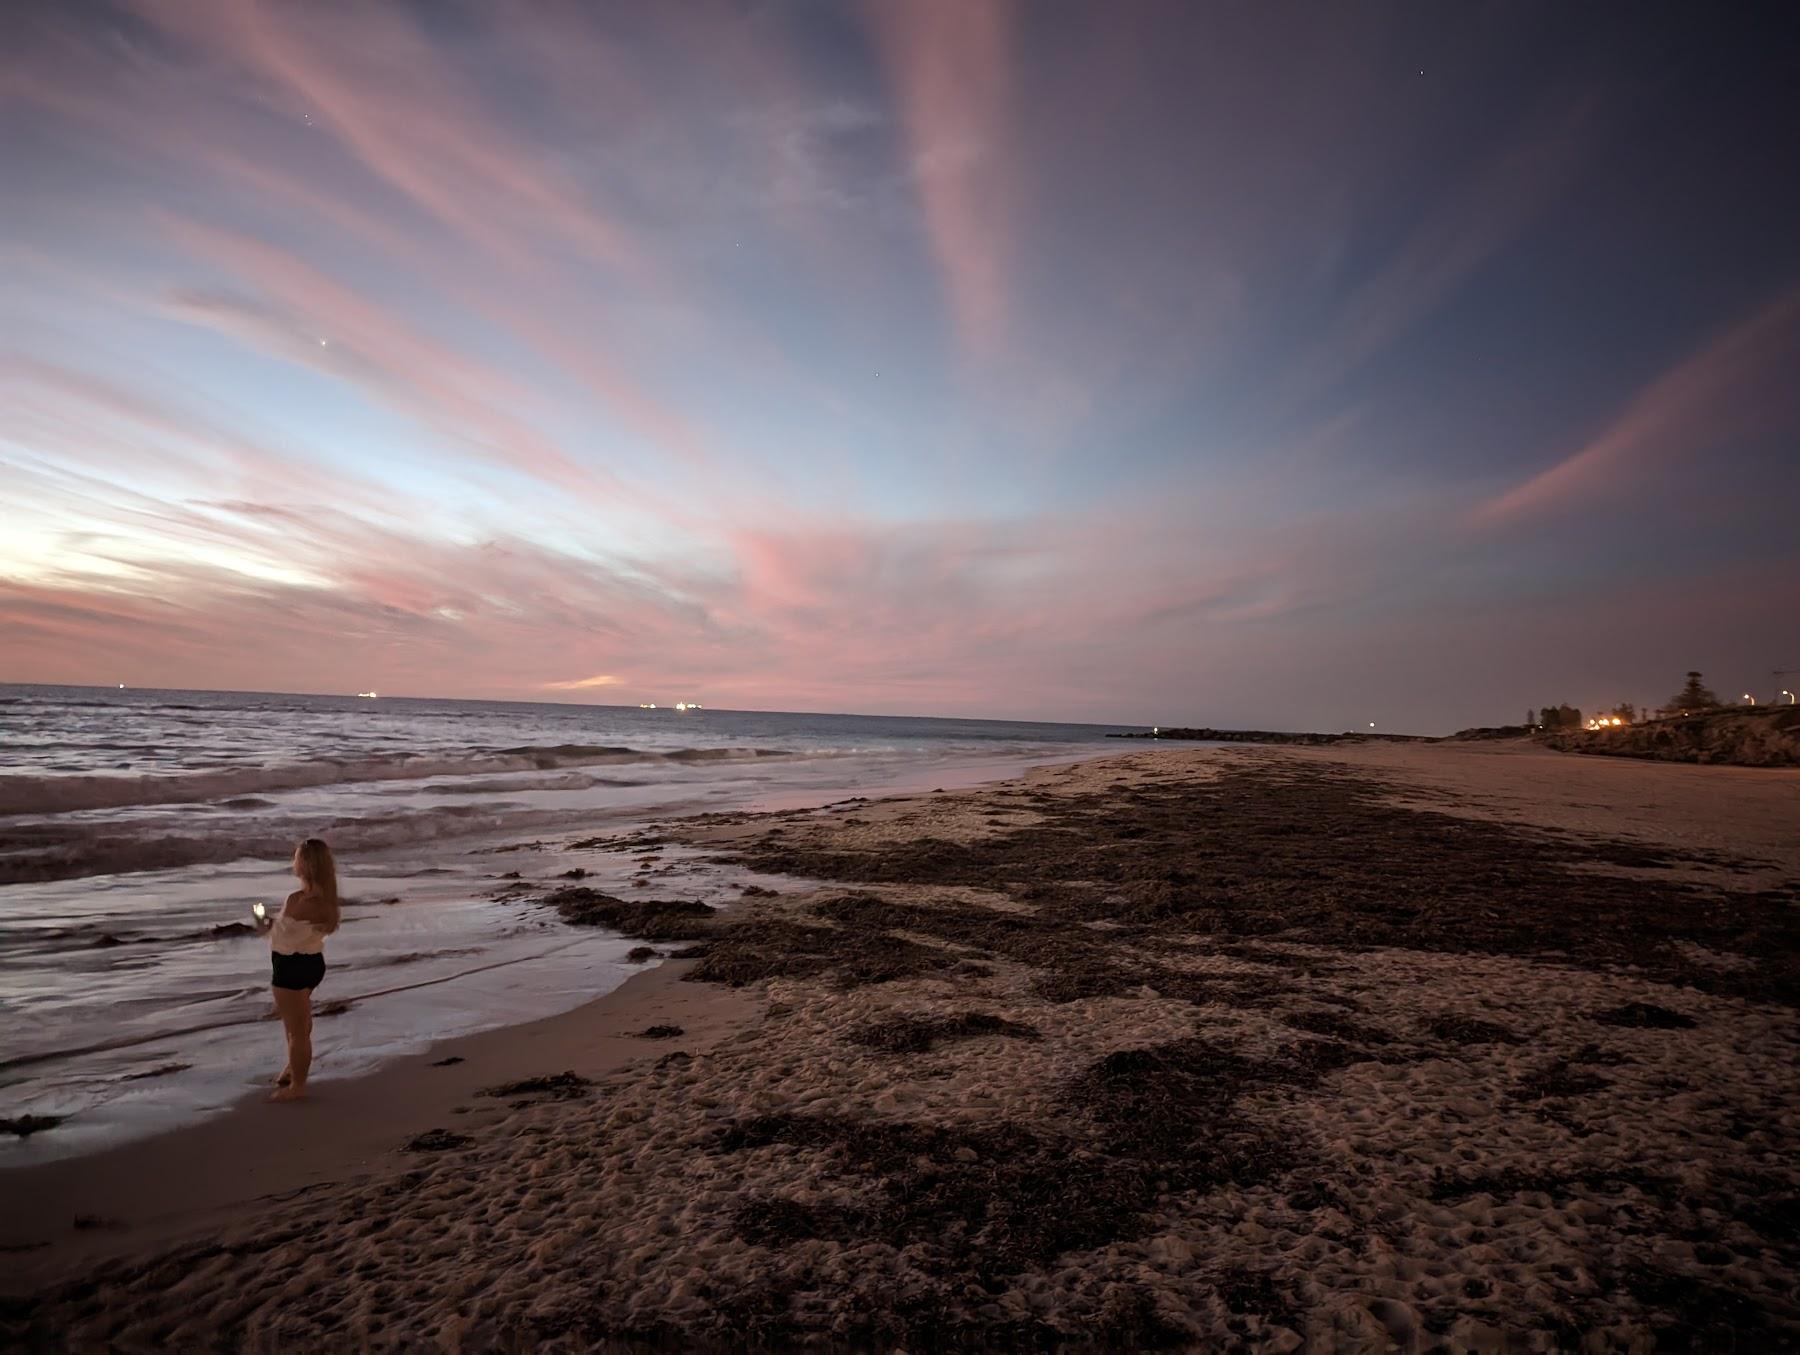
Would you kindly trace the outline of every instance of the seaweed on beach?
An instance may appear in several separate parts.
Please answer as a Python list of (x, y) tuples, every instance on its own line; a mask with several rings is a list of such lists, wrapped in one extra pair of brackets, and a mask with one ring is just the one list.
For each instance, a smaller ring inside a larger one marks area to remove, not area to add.
[(1233, 1314), (1253, 1314), (1279, 1326), (1297, 1328), (1303, 1325), (1299, 1316), (1302, 1306), (1295, 1294), (1273, 1272), (1241, 1267), (1229, 1267), (1214, 1280), (1214, 1289), (1222, 1305)]
[(1033, 995), (1049, 1002), (1059, 1004), (1121, 995), (1135, 987), (1142, 986), (1140, 977), (1121, 967), (1099, 959), (1071, 954), (1062, 962), (1039, 960), (1045, 966), (1030, 981), (1029, 988)]
[[(1593, 969), (1632, 967), (1654, 980), (1791, 1005), (1800, 999), (1800, 918), (1781, 889), (1728, 891), (1690, 880), (1627, 878), (1605, 870), (1635, 845), (1561, 836), (1391, 802), (1392, 789), (1374, 775), (1343, 767), (1282, 763), (1237, 767), (1205, 782), (1144, 782), (1128, 788), (1034, 799), (1038, 820), (963, 844), (930, 838), (888, 842), (867, 850), (767, 835), (741, 843), (726, 859), (760, 872), (867, 885), (904, 884), (993, 891), (1034, 905), (1032, 916), (978, 909), (967, 923), (948, 910), (870, 901), (834, 905), (832, 921), (961, 939), (1025, 963), (1058, 969), (1073, 949), (1048, 934), (1093, 919), (1122, 925), (1138, 938), (1161, 932), (1213, 936), (1227, 947), (1274, 937), (1339, 950), (1391, 946), (1438, 952), (1546, 956)], [(1727, 969), (1699, 963), (1680, 942), (1751, 961)], [(1094, 993), (1112, 985), (1092, 973), (1075, 986)], [(920, 911), (952, 915), (919, 928)], [(1252, 957), (1278, 964), (1279, 950)]]
[(1654, 1201), (1666, 1200), (1676, 1184), (1669, 1178), (1633, 1168), (1595, 1166), (1571, 1171), (1526, 1171), (1510, 1167), (1490, 1172), (1457, 1173), (1441, 1168), (1434, 1169), (1428, 1193), (1429, 1199), (1436, 1203), (1457, 1203), (1483, 1194), (1499, 1198), (1528, 1193), (1542, 1193), (1554, 1199), (1566, 1199), (1573, 1190), (1616, 1195), (1628, 1186)]
[[(990, 977), (994, 968), (968, 957), (997, 955), (1035, 969), (1029, 984), (1035, 996), (1057, 1003), (1141, 993), (1197, 1003), (1223, 1002), (1238, 1006), (1268, 1006), (1289, 987), (1281, 980), (1258, 975), (1206, 976), (1145, 960), (1118, 958), (1116, 938), (1051, 916), (1009, 913), (959, 900), (942, 904), (896, 902), (861, 893), (814, 902), (806, 911), (829, 927), (777, 917), (748, 918), (727, 924), (705, 948), (689, 979), (740, 986), (770, 978), (798, 978), (834, 970), (839, 984), (853, 986), (940, 972), (959, 977)], [(912, 937), (924, 937), (956, 951), (918, 943)]]
[(22, 1116), (9, 1118), (0, 1118), (0, 1134), (9, 1134), (22, 1138), (50, 1129), (64, 1122), (66, 1116), (26, 1114)]
[(120, 1080), (125, 1081), (135, 1081), (151, 1079), (170, 1075), (191, 1069), (191, 1064), (180, 1062), (168, 1062), (148, 1070), (123, 1075)]
[(1064, 1093), (1065, 1103), (1095, 1119), (1106, 1131), (1110, 1145), (1141, 1155), (1175, 1156), (1188, 1152), (1201, 1138), (1216, 1146), (1222, 1131), (1235, 1127), (1235, 1106), (1241, 1094), (1261, 1083), (1268, 1068), (1206, 1040), (1194, 1038), (1161, 1045), (1117, 1051), (1095, 1061), (1069, 1084)]
[(1517, 1044), (1524, 1042), (1524, 1037), (1507, 1027), (1477, 1018), (1457, 1016), (1445, 1016), (1432, 1019), (1426, 1025), (1427, 1031), (1439, 1040), (1458, 1045), (1494, 1043)]
[(851, 1031), (846, 1037), (850, 1042), (888, 1053), (927, 1053), (943, 1043), (993, 1036), (1033, 1041), (1040, 1039), (1040, 1033), (1033, 1027), (985, 1013), (962, 1012), (951, 1015), (926, 1017), (902, 1015), (866, 1024)]
[(946, 952), (882, 932), (856, 932), (838, 927), (811, 926), (779, 919), (747, 919), (736, 924), (711, 943), (688, 978), (739, 987), (765, 979), (807, 977), (831, 971), (843, 987), (886, 982), (944, 970), (952, 960)]
[(791, 1113), (742, 1118), (722, 1130), (712, 1150), (723, 1155), (777, 1148), (822, 1154), (829, 1181), (859, 1192), (856, 1211), (760, 1198), (746, 1203), (733, 1223), (740, 1236), (761, 1246), (780, 1247), (811, 1239), (853, 1236), (910, 1249), (926, 1269), (998, 1292), (1010, 1276), (1064, 1255), (1142, 1236), (1173, 1193), (1266, 1183), (1301, 1164), (1302, 1147), (1291, 1134), (1243, 1113), (1242, 1098), (1273, 1085), (1309, 1085), (1356, 1054), (1325, 1042), (1308, 1042), (1266, 1058), (1249, 1058), (1198, 1037), (1104, 1056), (1070, 1081), (1061, 1092), (1073, 1133), (1002, 1123), (947, 1125)]
[(1277, 948), (1263, 943), (1239, 941), (1220, 944), (1213, 947), (1215, 953), (1254, 964), (1314, 977), (1342, 971), (1347, 966), (1343, 959)]
[[(865, 1277), (859, 1283), (857, 1307), (833, 1317), (827, 1350), (979, 1350), (1049, 1352), (1191, 1348), (1194, 1334), (1162, 1315), (1154, 1291), (1138, 1283), (1109, 1284), (1092, 1311), (1083, 1315), (1078, 1335), (1051, 1319), (1003, 1316), (990, 1302), (976, 1312), (969, 1304), (984, 1292), (973, 1285), (921, 1287), (909, 1279)], [(699, 1291), (707, 1303), (707, 1317), (695, 1329), (641, 1329), (630, 1334), (647, 1349), (692, 1348), (697, 1334), (703, 1348), (774, 1350), (819, 1345), (819, 1326), (795, 1308), (817, 1305), (816, 1281), (804, 1272), (780, 1284), (731, 1289), (708, 1282)], [(611, 1333), (609, 1327), (590, 1328), (594, 1338)]]
[(1698, 1023), (1692, 1017), (1652, 1004), (1640, 1002), (1631, 1002), (1595, 1013), (1592, 1018), (1597, 1023), (1609, 1026), (1665, 1030), (1694, 1028)]
[(1785, 1340), (1778, 1346), (1766, 1339), (1772, 1334), (1769, 1313), (1754, 1299), (1731, 1289), (1691, 1275), (1677, 1273), (1645, 1260), (1611, 1272), (1603, 1266), (1595, 1279), (1602, 1289), (1625, 1293), (1643, 1309), (1655, 1337), (1655, 1349), (1754, 1352), (1787, 1347)]
[(417, 1135), (406, 1144), (406, 1152), (438, 1152), (454, 1150), (470, 1146), (475, 1141), (468, 1136), (440, 1128), (435, 1128)]
[[(1730, 1183), (1739, 1191), (1736, 1203), (1731, 1210), (1735, 1220), (1749, 1228), (1771, 1244), (1791, 1252), (1800, 1247), (1800, 1178), (1793, 1174), (1785, 1175), (1772, 1172), (1756, 1172), (1742, 1175)], [(1800, 1267), (1800, 1255), (1794, 1259)]]
[[(783, 1113), (737, 1121), (721, 1134), (714, 1151), (731, 1154), (776, 1146), (824, 1153), (835, 1170), (867, 1191), (861, 1237), (883, 1241), (896, 1248), (920, 1247), (920, 1265), (996, 1293), (1007, 1277), (1065, 1254), (1142, 1234), (1146, 1213), (1160, 1194), (1154, 1165), (1098, 1152), (1085, 1144), (1037, 1134), (1006, 1121), (971, 1128)], [(792, 1210), (784, 1215), (759, 1214), (751, 1220), (761, 1246), (782, 1246), (811, 1237), (819, 1216)]]
[(559, 1074), (539, 1076), (481, 1089), (479, 1094), (488, 1097), (538, 1097), (549, 1100), (581, 1099), (593, 1083), (569, 1070)]
[(1112, 957), (1106, 939), (1053, 918), (1003, 912), (982, 906), (957, 902), (944, 905), (898, 903), (871, 895), (846, 895), (814, 903), (809, 912), (838, 926), (847, 938), (902, 932), (1005, 957), (1038, 969), (1030, 984), (1035, 995), (1057, 1003), (1123, 994), (1138, 987), (1176, 988), (1198, 979), (1154, 966), (1121, 964)]
[(1515, 1083), (1512, 1094), (1517, 1100), (1534, 1101), (1585, 1095), (1605, 1089), (1609, 1084), (1597, 1075), (1577, 1069), (1570, 1060), (1558, 1060), (1526, 1075)]
[(1157, 1045), (1118, 1051), (1093, 1062), (1063, 1088), (1062, 1103), (1099, 1125), (1106, 1150), (1154, 1163), (1164, 1175), (1188, 1189), (1210, 1189), (1230, 1182), (1239, 1186), (1258, 1184), (1298, 1165), (1300, 1148), (1293, 1137), (1243, 1113), (1238, 1103), (1248, 1094), (1279, 1086), (1308, 1087), (1339, 1068), (1370, 1057), (1349, 1046), (1325, 1041), (1307, 1041), (1285, 1047), (1272, 1057), (1248, 1057), (1200, 1036)]
[(1282, 1019), (1287, 1025), (1296, 1029), (1352, 1043), (1368, 1045), (1385, 1045), (1393, 1043), (1395, 1037), (1389, 1032), (1334, 1012), (1304, 1011), (1292, 1011), (1284, 1014)]
[(790, 1245), (797, 1240), (814, 1238), (841, 1241), (848, 1241), (861, 1235), (868, 1225), (866, 1210), (838, 1204), (808, 1203), (781, 1197), (753, 1197), (742, 1202), (733, 1211), (731, 1222), (734, 1233), (752, 1245), (775, 1247)]
[(545, 895), (541, 902), (556, 909), (563, 921), (572, 925), (602, 927), (634, 939), (659, 942), (693, 940), (709, 935), (709, 921), (717, 910), (701, 901), (659, 900), (624, 900), (584, 886), (567, 886)]

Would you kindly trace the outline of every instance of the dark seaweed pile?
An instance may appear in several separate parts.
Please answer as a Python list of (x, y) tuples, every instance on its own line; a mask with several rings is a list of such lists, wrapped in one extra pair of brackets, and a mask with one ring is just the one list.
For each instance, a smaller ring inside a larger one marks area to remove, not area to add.
[[(1096, 1061), (1060, 1090), (1065, 1116), (1056, 1132), (1004, 1122), (971, 1127), (788, 1114), (743, 1119), (723, 1130), (714, 1151), (724, 1154), (793, 1149), (816, 1154), (849, 1203), (816, 1204), (777, 1196), (750, 1197), (738, 1206), (732, 1226), (747, 1243), (778, 1249), (812, 1240), (879, 1240), (907, 1254), (939, 1284), (861, 1313), (857, 1330), (840, 1334), (853, 1343), (893, 1341), (932, 1346), (973, 1341), (989, 1347), (1116, 1344), (1159, 1347), (1185, 1338), (1155, 1317), (1146, 1292), (1123, 1303), (1095, 1329), (1073, 1334), (1035, 1323), (997, 1323), (968, 1315), (990, 1297), (1005, 1292), (1020, 1272), (1052, 1264), (1056, 1258), (1144, 1235), (1155, 1216), (1220, 1187), (1258, 1185), (1296, 1167), (1292, 1138), (1240, 1114), (1237, 1103), (1247, 1093), (1282, 1083), (1308, 1083), (1357, 1055), (1300, 1051), (1270, 1060), (1249, 1060), (1197, 1038), (1116, 1053)], [(1291, 1296), (1247, 1282), (1244, 1272), (1221, 1268), (1194, 1281), (1212, 1287), (1233, 1314), (1285, 1315)], [(773, 1341), (798, 1337), (783, 1296), (770, 1292), (755, 1335)]]
[(707, 922), (717, 910), (702, 902), (671, 900), (624, 900), (584, 886), (569, 886), (555, 890), (540, 901), (555, 908), (562, 920), (573, 925), (604, 927), (631, 938), (650, 941), (692, 940), (708, 934)]
[[(1541, 956), (1596, 969), (1629, 967), (1652, 979), (1765, 1001), (1800, 1002), (1800, 899), (1795, 890), (1728, 891), (1690, 880), (1629, 878), (1576, 868), (1624, 864), (1667, 868), (1689, 857), (1628, 842), (1591, 842), (1388, 804), (1382, 782), (1344, 769), (1285, 764), (1236, 769), (1209, 783), (1150, 782), (1065, 798), (1017, 792), (1044, 819), (971, 843), (916, 839), (865, 852), (765, 838), (747, 843), (731, 858), (760, 871), (849, 883), (972, 887), (1001, 892), (1035, 906), (1035, 915), (842, 903), (832, 921), (935, 936), (1046, 968), (1045, 984), (1102, 996), (1111, 983), (1131, 981), (1084, 964), (1078, 952), (1101, 949), (1091, 933), (1072, 943), (1068, 923), (1106, 922), (1122, 940), (1147, 940), (1166, 933), (1288, 941), (1343, 948), (1394, 946), (1428, 951)], [(1683, 950), (1682, 941), (1753, 961), (1742, 968), (1708, 967)]]
[(846, 1038), (852, 1043), (891, 1053), (927, 1053), (942, 1044), (993, 1035), (1035, 1041), (1041, 1037), (1036, 1028), (985, 1013), (963, 1012), (952, 1015), (937, 1017), (898, 1016), (866, 1024), (851, 1031)]
[(867, 936), (843, 928), (808, 925), (781, 919), (757, 919), (740, 922), (702, 950), (699, 963), (689, 976), (696, 981), (742, 986), (769, 978), (799, 978), (830, 972), (845, 986), (892, 981), (932, 972), (946, 964), (946, 956), (939, 950), (887, 934)]
[[(551, 1100), (570, 1100), (584, 1098), (593, 1083), (570, 1070), (557, 1074), (537, 1076), (506, 1084), (481, 1089), (479, 1095), (497, 1098), (518, 1097)], [(514, 1106), (534, 1103), (530, 1101), (513, 1101)]]

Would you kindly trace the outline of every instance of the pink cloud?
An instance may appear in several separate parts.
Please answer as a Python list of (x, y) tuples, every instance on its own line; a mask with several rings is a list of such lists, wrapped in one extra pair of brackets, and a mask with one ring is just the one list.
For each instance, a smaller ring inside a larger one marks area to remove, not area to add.
[(415, 232), (409, 232), (328, 184), (320, 166), (292, 154), (269, 155), (267, 145), (257, 143), (258, 126), (220, 120), (203, 105), (171, 93), (171, 82), (146, 80), (141, 66), (124, 68), (81, 51), (59, 51), (54, 64), (47, 57), (7, 72), (5, 93), (86, 132), (83, 149), (111, 160), (119, 171), (139, 170), (151, 162), (164, 174), (208, 186), (235, 185), (242, 200), (276, 218), (311, 218), (374, 245), (396, 258), (415, 256), (421, 245)]
[[(58, 69), (46, 61), (9, 72), (8, 92), (97, 136), (97, 147), (134, 149), (132, 157), (119, 157), (122, 167), (152, 156), (210, 189), (229, 184), (264, 217), (291, 229), (293, 213), (381, 249), (391, 267), (417, 273), (441, 292), (456, 296), (561, 366), (638, 438), (694, 467), (711, 462), (704, 434), (625, 372), (592, 334), (575, 339), (546, 316), (543, 307), (517, 303), (517, 286), (504, 278), (498, 287), (474, 281), (485, 275), (462, 262), (439, 258), (433, 244), (358, 202), (358, 184), (330, 185), (318, 153), (305, 154), (309, 134), (286, 128), (283, 156), (255, 150), (235, 120), (196, 116), (196, 107), (175, 97), (167, 81), (145, 81), (134, 69), (122, 74), (88, 52), (58, 49)], [(529, 255), (527, 233), (543, 219), (535, 215), (495, 226), (508, 232), (508, 249)], [(474, 201), (482, 197), (463, 184), (458, 191)], [(574, 26), (559, 32), (571, 42)]]
[(1492, 526), (1535, 515), (1557, 505), (1588, 501), (1629, 476), (1641, 475), (1657, 465), (1694, 456), (1731, 439), (1771, 428), (1779, 400), (1790, 399), (1792, 376), (1800, 362), (1800, 289), (1791, 290), (1710, 340), (1645, 387), (1596, 435), (1567, 457), (1481, 505), (1472, 516), (1475, 524)]
[(501, 135), (501, 124), (471, 83), (446, 68), (433, 47), (393, 9), (358, 10), (352, 23), (316, 7), (300, 12), (226, 0), (197, 0), (181, 6), (145, 5), (143, 17), (283, 93), (286, 116), (328, 130), (372, 172), (445, 225), (514, 265), (525, 266), (531, 257), (515, 233), (522, 220), (547, 229), (615, 267), (631, 268), (642, 262), (634, 241), (528, 147)]
[(596, 674), (589, 677), (541, 683), (542, 689), (556, 691), (581, 691), (608, 688), (624, 684), (625, 679), (615, 674)]
[[(157, 377), (157, 391), (32, 356), (0, 353), (0, 390), (5, 390), (21, 434), (29, 427), (32, 445), (40, 452), (60, 451), (68, 461), (56, 473), (68, 479), (86, 478), (72, 467), (104, 458), (112, 471), (182, 478), (219, 489), (221, 473), (233, 478), (227, 483), (246, 492), (307, 494), (317, 488), (316, 476), (294, 451), (204, 403), (181, 402), (181, 392)], [(352, 476), (340, 476), (332, 493), (339, 502), (372, 505), (377, 499), (368, 485)], [(116, 478), (93, 483), (116, 488)]]
[(1007, 336), (1007, 241), (1006, 202), (1012, 170), (1007, 145), (1012, 10), (1010, 0), (913, 0), (902, 4), (876, 4), (871, 11), (899, 93), (910, 144), (912, 172), (922, 198), (929, 236), (938, 261), (959, 337), (970, 353), (992, 355)]
[(177, 301), (176, 310), (184, 316), (229, 331), (289, 359), (362, 384), (383, 401), (480, 448), (491, 462), (508, 470), (524, 469), (555, 484), (588, 493), (618, 490), (616, 479), (600, 468), (576, 463), (538, 431), (503, 409), (499, 401), (524, 397), (514, 381), (421, 333), (291, 253), (247, 236), (190, 221), (171, 221), (169, 230), (197, 256), (240, 277), (281, 309), (269, 313), (218, 299), (190, 297)]

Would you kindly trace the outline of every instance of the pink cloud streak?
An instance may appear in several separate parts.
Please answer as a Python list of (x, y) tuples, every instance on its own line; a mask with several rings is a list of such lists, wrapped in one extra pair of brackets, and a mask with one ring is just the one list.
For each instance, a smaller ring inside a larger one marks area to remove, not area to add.
[(615, 267), (630, 268), (641, 262), (635, 243), (525, 147), (506, 141), (493, 130), (499, 122), (482, 110), (472, 90), (445, 71), (434, 50), (392, 10), (363, 10), (353, 28), (335, 24), (328, 11), (310, 7), (297, 25), (290, 10), (272, 11), (256, 0), (197, 0), (189, 5), (145, 5), (144, 18), (288, 92), (288, 116), (322, 123), (375, 174), (449, 227), (516, 266), (531, 259), (510, 232), (516, 209)]
[(1007, 327), (1007, 265), (1006, 200), (1010, 171), (1006, 149), (1012, 13), (1011, 0), (913, 0), (900, 4), (876, 4), (872, 9), (878, 36), (898, 87), (911, 147), (911, 166), (923, 203), (929, 236), (940, 266), (959, 338), (971, 353), (990, 357), (1005, 340)]
[(1624, 477), (1643, 473), (1659, 463), (1694, 456), (1725, 440), (1771, 427), (1772, 399), (1784, 393), (1800, 360), (1800, 289), (1794, 289), (1716, 336), (1643, 388), (1600, 433), (1564, 459), (1482, 504), (1472, 516), (1475, 524), (1493, 526), (1539, 514), (1557, 505), (1588, 501)]

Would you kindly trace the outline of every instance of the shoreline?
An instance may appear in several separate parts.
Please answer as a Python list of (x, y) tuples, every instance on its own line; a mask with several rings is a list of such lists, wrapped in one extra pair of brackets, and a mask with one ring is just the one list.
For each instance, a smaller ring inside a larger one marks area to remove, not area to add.
[[(1253, 1349), (1433, 1343), (1474, 1352), (1549, 1330), (1605, 1351), (1665, 1338), (1775, 1345), (1800, 1335), (1791, 1274), (1800, 1098), (1785, 1075), (1800, 1047), (1796, 991), (1800, 783), (1776, 773), (1586, 759), (1501, 747), (1385, 744), (1322, 748), (1153, 749), (1049, 767), (982, 789), (663, 824), (658, 836), (780, 882), (715, 919), (698, 959), (670, 963), (563, 1017), (446, 1042), (469, 1062), (436, 1069), (437, 1049), (357, 1082), (391, 1119), (342, 1121), (273, 1177), (211, 1185), (202, 1210), (59, 1234), (48, 1248), (6, 1254), (0, 1330), (23, 1343), (368, 1344), (581, 1349), (641, 1339), (691, 1345), (1234, 1344)], [(159, 1170), (127, 1144), (109, 1169), (123, 1186), (153, 1174), (170, 1196), (205, 1125), (171, 1135)], [(42, 1175), (6, 1237), (72, 1204), (76, 1187)], [(590, 1081), (480, 1102), (468, 1091), (568, 1069)], [(632, 1040), (657, 1012), (678, 1014), (679, 1040)], [(233, 1134), (219, 1129), (206, 1161), (231, 1161)], [(240, 1120), (325, 1107), (243, 1107)]]
[[(231, 1223), (233, 1212), (315, 1188), (400, 1169), (407, 1142), (437, 1129), (460, 1134), (489, 1128), (509, 1118), (512, 1099), (482, 1096), (482, 1088), (511, 1081), (523, 1060), (543, 1075), (571, 1071), (596, 1083), (638, 1063), (680, 1050), (692, 1053), (755, 1024), (755, 1007), (733, 991), (681, 983), (693, 961), (665, 960), (597, 998), (550, 1017), (449, 1038), (354, 1077), (315, 1082), (303, 1103), (271, 1104), (264, 1089), (247, 1093), (222, 1114), (84, 1155), (0, 1170), (9, 1208), (0, 1218), (0, 1291), (12, 1292), (110, 1257), (174, 1242)], [(647, 1039), (636, 1032), (659, 1025), (681, 1027), (682, 1035)], [(332, 1117), (323, 1137), (320, 1121)]]
[[(240, 895), (278, 897), (288, 883), (276, 862), (233, 862), (213, 871), (183, 871), (21, 887), (13, 911), (27, 936), (34, 921), (63, 910), (88, 909), (66, 925), (73, 939), (23, 961), (38, 992), (65, 981), (77, 1001), (58, 1023), (36, 1022), (0, 1055), (0, 1117), (62, 1121), (25, 1139), (0, 1138), (0, 1173), (64, 1155), (82, 1155), (221, 1112), (260, 1069), (248, 1047), (268, 1038), (267, 946), (217, 923), (241, 914)], [(443, 1034), (510, 1025), (573, 1007), (634, 971), (624, 960), (632, 942), (609, 947), (593, 930), (569, 931), (502, 892), (519, 866), (532, 875), (599, 867), (603, 889), (627, 888), (630, 862), (563, 848), (580, 837), (630, 835), (658, 822), (712, 811), (773, 812), (818, 806), (845, 796), (988, 784), (1045, 761), (1098, 755), (1099, 749), (1075, 748), (962, 756), (931, 766), (820, 765), (823, 784), (775, 782), (757, 788), (755, 804), (694, 800), (635, 811), (605, 809), (556, 830), (483, 830), (427, 848), (403, 847), (351, 858), (348, 944), (318, 1000), (327, 1077), (348, 1059), (351, 1073)], [(651, 880), (659, 889), (674, 883), (715, 904), (736, 896), (732, 872), (690, 869)], [(210, 1057), (208, 1047), (221, 1040), (232, 1048), (228, 1059)], [(126, 1005), (130, 1019), (115, 1023), (116, 1003)], [(347, 1024), (362, 1025), (339, 1050)], [(152, 988), (137, 987), (147, 966)], [(92, 972), (97, 956), (113, 969)], [(181, 1064), (174, 1078), (156, 1076)]]

